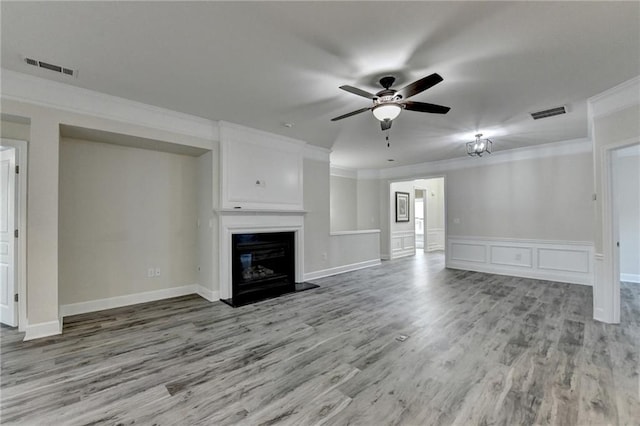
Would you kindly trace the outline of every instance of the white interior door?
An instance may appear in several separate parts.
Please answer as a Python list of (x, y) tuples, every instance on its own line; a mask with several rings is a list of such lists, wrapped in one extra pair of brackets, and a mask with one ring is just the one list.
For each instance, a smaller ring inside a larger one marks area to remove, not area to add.
[(0, 151), (0, 322), (10, 326), (17, 326), (17, 303), (13, 300), (16, 293), (15, 274), (15, 238), (14, 234), (15, 228), (15, 148), (9, 148)]

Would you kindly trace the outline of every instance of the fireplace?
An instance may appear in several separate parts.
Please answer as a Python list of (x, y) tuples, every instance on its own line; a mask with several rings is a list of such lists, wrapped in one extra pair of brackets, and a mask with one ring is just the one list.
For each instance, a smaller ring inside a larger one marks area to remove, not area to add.
[[(223, 209), (216, 211), (219, 218), (219, 228), (218, 235), (220, 247), (219, 256), (219, 299), (233, 306), (237, 306), (241, 303), (234, 299), (234, 289), (233, 278), (234, 270), (242, 266), (240, 259), (234, 260), (234, 238), (238, 239), (237, 235), (258, 235), (266, 237), (273, 234), (289, 234), (293, 241), (289, 246), (292, 253), (292, 263), (294, 270), (293, 282), (299, 284), (304, 282), (303, 276), (304, 254), (304, 213), (295, 211), (290, 212), (280, 211), (254, 211), (238, 209)], [(258, 299), (257, 294), (253, 297), (247, 297), (247, 299)], [(252, 256), (251, 260), (252, 266), (256, 266)], [(273, 269), (268, 265), (261, 265), (266, 268)], [(246, 263), (249, 257), (244, 257)], [(269, 271), (261, 270), (265, 274)], [(257, 272), (255, 269), (249, 272)], [(261, 298), (271, 297), (267, 295)], [(243, 303), (251, 303), (247, 301)]]
[(267, 233), (238, 233), (232, 235), (231, 260), (231, 285), (231, 299), (223, 300), (233, 306), (238, 306), (296, 291), (295, 280), (295, 232), (269, 232)]

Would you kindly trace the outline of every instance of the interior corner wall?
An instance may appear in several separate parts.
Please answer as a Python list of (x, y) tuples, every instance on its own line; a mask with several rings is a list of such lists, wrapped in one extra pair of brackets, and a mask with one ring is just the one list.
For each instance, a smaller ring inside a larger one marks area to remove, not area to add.
[[(197, 212), (197, 161), (195, 157), (102, 143), (61, 138), (60, 144), (59, 237), (59, 303), (64, 305), (193, 285), (198, 279), (197, 271), (198, 249), (196, 224)], [(159, 276), (148, 277), (149, 268), (160, 271)]]
[(213, 212), (213, 196), (212, 185), (217, 185), (217, 178), (214, 183), (214, 164), (219, 164), (214, 159), (214, 153), (210, 151), (196, 158), (197, 186), (197, 248), (198, 261), (197, 266), (198, 275), (197, 283), (206, 289), (212, 291), (218, 291), (217, 281), (214, 279), (217, 268), (214, 268), (214, 259), (217, 264), (217, 239), (214, 239), (214, 230), (217, 231), (217, 221), (214, 223), (215, 218)]
[(332, 175), (330, 178), (330, 228), (332, 232), (353, 230), (357, 230), (357, 200), (358, 196), (357, 179)]
[(447, 230), (448, 236), (497, 238), (591, 242), (593, 238), (592, 227), (593, 220), (592, 199), (592, 166), (590, 153), (521, 160), (498, 164), (482, 165), (481, 160), (476, 167), (447, 171), (446, 177)]
[(330, 231), (330, 167), (328, 161), (321, 161), (305, 158), (303, 165), (303, 184), (304, 206), (306, 213), (304, 219), (304, 270), (305, 274), (316, 271), (325, 270), (330, 267), (328, 256), (330, 249), (329, 241)]

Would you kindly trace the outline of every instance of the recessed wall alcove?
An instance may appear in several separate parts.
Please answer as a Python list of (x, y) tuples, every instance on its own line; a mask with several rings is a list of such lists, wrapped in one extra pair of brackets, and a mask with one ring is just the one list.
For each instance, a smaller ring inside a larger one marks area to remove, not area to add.
[(69, 315), (192, 293), (199, 287), (212, 288), (213, 235), (215, 226), (212, 210), (213, 155), (211, 150), (130, 135), (60, 124), (59, 219), (59, 299), (61, 316)]

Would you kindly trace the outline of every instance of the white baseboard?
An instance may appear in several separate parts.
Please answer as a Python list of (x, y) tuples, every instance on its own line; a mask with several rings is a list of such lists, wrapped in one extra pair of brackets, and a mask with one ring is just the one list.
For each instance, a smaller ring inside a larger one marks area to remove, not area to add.
[(621, 273), (620, 276), (620, 280), (625, 282), (640, 283), (640, 274), (631, 274)]
[(56, 320), (47, 322), (32, 324), (27, 325), (25, 332), (25, 336), (23, 340), (26, 341), (61, 334), (62, 330), (61, 320)]
[[(115, 308), (165, 299), (192, 294), (200, 294), (199, 288), (206, 290), (205, 288), (197, 284), (150, 291), (89, 301), (63, 305), (60, 306), (60, 313), (61, 317)], [(206, 300), (211, 300), (207, 297), (203, 296)]]
[(197, 285), (197, 294), (209, 301), (212, 302), (220, 300), (220, 298), (219, 291), (215, 291), (208, 289), (201, 285)]
[(372, 260), (346, 265), (336, 267), (317, 271), (304, 274), (304, 281), (312, 280), (334, 275), (380, 265), (381, 263), (380, 258)]
[(475, 271), (513, 276), (593, 286), (594, 267), (593, 262), (593, 245), (589, 242), (557, 241), (517, 239), (506, 239), (475, 237), (449, 237), (447, 244), (447, 268)]

